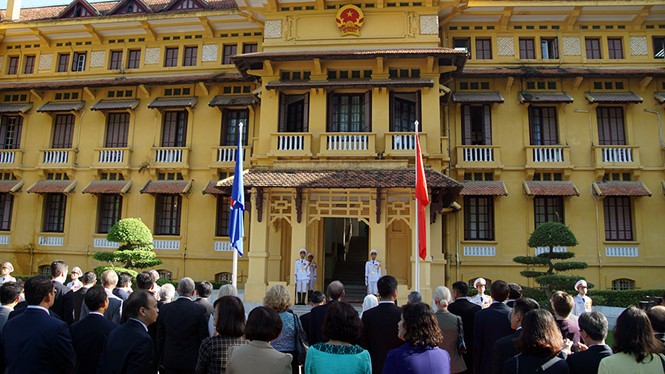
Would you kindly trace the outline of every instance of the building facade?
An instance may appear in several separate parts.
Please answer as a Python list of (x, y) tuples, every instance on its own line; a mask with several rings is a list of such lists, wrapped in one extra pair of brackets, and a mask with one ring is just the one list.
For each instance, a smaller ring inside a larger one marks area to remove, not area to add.
[[(267, 286), (277, 283), (293, 286), (293, 265), (302, 247), (313, 253), (319, 265), (318, 287), (343, 274), (377, 248), (384, 272), (398, 277), (401, 297), (415, 286), (413, 174), (416, 121), (426, 166), (430, 195), (427, 260), (421, 262), (420, 285), (426, 300), (435, 286), (482, 277), (529, 284), (511, 258), (535, 251), (526, 245), (529, 235), (542, 221), (562, 221), (578, 236), (579, 246), (569, 249), (591, 266), (580, 274), (601, 289), (656, 288), (665, 263), (660, 245), (663, 227), (665, 164), (661, 117), (665, 100), (665, 4), (651, 0), (575, 2), (550, 1), (326, 2), (239, 0), (127, 0), (91, 3), (81, 0), (55, 7), (23, 8), (12, 0), (0, 18), (0, 255), (22, 274), (38, 273), (58, 257), (88, 270), (98, 265), (92, 253), (115, 249), (104, 235), (118, 218), (139, 217), (153, 230), (162, 275), (212, 280), (229, 279), (232, 258), (227, 236), (229, 184), (241, 122), (248, 207), (245, 217), (245, 254), (239, 262), (239, 282), (248, 300), (260, 300)], [(362, 272), (358, 271), (356, 284), (362, 288)]]

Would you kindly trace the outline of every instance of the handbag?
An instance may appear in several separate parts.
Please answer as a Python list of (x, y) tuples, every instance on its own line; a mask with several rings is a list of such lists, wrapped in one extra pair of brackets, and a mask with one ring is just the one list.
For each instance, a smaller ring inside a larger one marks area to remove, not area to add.
[(297, 360), (298, 365), (304, 365), (305, 363), (307, 351), (308, 347), (302, 339), (300, 332), (301, 328), (299, 319), (296, 314), (291, 311), (293, 315), (294, 319), (295, 350), (296, 356), (294, 359)]
[(461, 356), (467, 352), (467, 348), (464, 339), (464, 333), (461, 322), (461, 319), (458, 315), (457, 320), (457, 346), (458, 352)]

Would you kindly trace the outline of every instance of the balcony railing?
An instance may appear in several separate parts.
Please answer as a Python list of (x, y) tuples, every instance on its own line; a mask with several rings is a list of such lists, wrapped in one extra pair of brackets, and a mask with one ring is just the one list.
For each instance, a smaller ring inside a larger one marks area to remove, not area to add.
[[(211, 167), (225, 167), (234, 166), (236, 159), (236, 154), (237, 146), (220, 146), (212, 148), (212, 163)], [(248, 159), (252, 149), (248, 146), (243, 146), (243, 165), (248, 165), (249, 160)]]
[(19, 167), (21, 166), (23, 150), (17, 149), (4, 149), (0, 151), (0, 167), (4, 168), (8, 168)]
[[(416, 143), (415, 133), (411, 132), (390, 132), (385, 134), (385, 156), (411, 156), (415, 155)], [(419, 138), (421, 150), (425, 157), (427, 154), (427, 137), (425, 133), (420, 133)]]
[(130, 148), (100, 148), (95, 150), (94, 161), (92, 167), (95, 168), (129, 168), (129, 156), (131, 151)]
[(547, 146), (538, 146), (532, 145), (525, 147), (526, 153), (526, 163), (527, 167), (538, 168), (547, 168), (566, 167), (570, 166), (570, 151), (568, 146), (555, 145)]
[(152, 166), (156, 167), (187, 168), (190, 148), (186, 147), (152, 147), (152, 160), (155, 165)]
[(270, 155), (280, 157), (308, 157), (312, 155), (311, 144), (312, 135), (310, 133), (292, 132), (288, 133), (282, 132), (280, 133), (275, 133), (271, 134), (271, 142)]
[(153, 240), (154, 249), (161, 250), (179, 250), (180, 248), (180, 240), (178, 239), (173, 240), (171, 239), (157, 239)]
[(376, 155), (375, 139), (376, 135), (373, 133), (352, 133), (322, 133), (320, 139), (320, 154), (323, 156), (372, 156)]
[(70, 168), (74, 167), (76, 159), (75, 155), (76, 155), (77, 150), (72, 148), (58, 148), (56, 149), (48, 149), (40, 150), (40, 162), (38, 167), (43, 168)]
[(484, 145), (463, 145), (461, 146), (457, 146), (457, 168), (468, 168), (470, 167), (475, 168), (493, 168), (500, 167), (501, 164), (500, 159), (500, 146)]
[(599, 146), (594, 146), (593, 149), (595, 157), (595, 162), (597, 167), (616, 167), (620, 168), (633, 167), (640, 167), (639, 146), (619, 145), (601, 145)]

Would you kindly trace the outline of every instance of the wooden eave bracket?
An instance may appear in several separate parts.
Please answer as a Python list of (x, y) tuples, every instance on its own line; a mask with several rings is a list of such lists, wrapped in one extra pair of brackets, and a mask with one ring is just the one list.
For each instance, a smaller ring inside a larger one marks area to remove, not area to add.
[(150, 97), (150, 91), (148, 87), (146, 85), (142, 84), (138, 86), (138, 90), (142, 93), (147, 97)]
[(650, 6), (644, 6), (641, 10), (633, 20), (632, 22), (633, 26), (637, 27), (641, 27), (641, 26), (645, 20), (651, 13), (653, 6), (649, 5)]
[(513, 7), (506, 7), (502, 12), (502, 13), (501, 17), (499, 21), (500, 27), (503, 30), (507, 30), (508, 25), (512, 16), (513, 11)]
[(645, 90), (647, 87), (652, 81), (653, 80), (653, 76), (645, 76), (640, 82), (640, 86), (641, 90)]
[(263, 69), (265, 73), (268, 73), (265, 75), (272, 76), (274, 75), (274, 68), (272, 63), (270, 60), (266, 60), (265, 62), (264, 60)]
[(377, 224), (381, 222), (381, 218), (382, 210), (381, 212), (382, 198), (382, 192), (383, 192), (382, 188), (377, 188), (376, 191), (376, 222)]
[(40, 93), (35, 89), (30, 89), (30, 93), (35, 96), (41, 101), (43, 101), (43, 95)]
[(96, 95), (94, 91), (89, 86), (88, 88), (87, 86), (83, 88), (84, 93), (85, 93), (93, 100), (97, 99), (96, 98)]
[(197, 18), (200, 20), (201, 25), (204, 29), (205, 31), (205, 35), (209, 37), (214, 37), (214, 29), (210, 23), (208, 17), (202, 16)]
[(95, 30), (93, 25), (89, 24), (85, 25), (84, 26), (89, 33), (90, 33), (92, 37), (95, 41), (96, 42), (100, 44), (102, 43), (102, 36)]
[(148, 38), (151, 41), (156, 41), (157, 37), (156, 38), (156, 33), (152, 28), (148, 21), (142, 21), (141, 23), (141, 27), (146, 31)]
[(301, 188), (296, 188), (295, 190), (296, 194), (294, 203), (295, 203), (296, 214), (296, 218), (298, 223), (301, 223), (302, 219), (302, 211), (303, 193), (303, 189)]
[(312, 60), (313, 65), (313, 69), (312, 74), (317, 75), (323, 74), (322, 73), (322, 67), (320, 58), (316, 58)]
[(264, 189), (261, 187), (256, 187), (255, 189), (256, 191), (255, 202), (257, 213), (257, 220), (258, 222), (262, 222), (263, 218), (263, 201)]
[(576, 7), (575, 7), (566, 20), (566, 27), (568, 30), (572, 30), (576, 24), (577, 20), (581, 13), (582, 9), (582, 7), (578, 6)]
[(573, 88), (575, 89), (579, 88), (584, 79), (584, 77), (582, 76), (577, 76), (573, 81)]
[(509, 91), (511, 89), (514, 82), (514, 78), (513, 76), (509, 76), (506, 81), (506, 91)]
[(34, 36), (35, 36), (40, 39), (40, 41), (44, 43), (49, 47), (51, 46), (51, 41), (36, 27), (31, 27), (30, 29)]
[(199, 82), (198, 84), (200, 88), (206, 96), (208, 96), (210, 91), (210, 90), (206, 84), (204, 83), (206, 82)]

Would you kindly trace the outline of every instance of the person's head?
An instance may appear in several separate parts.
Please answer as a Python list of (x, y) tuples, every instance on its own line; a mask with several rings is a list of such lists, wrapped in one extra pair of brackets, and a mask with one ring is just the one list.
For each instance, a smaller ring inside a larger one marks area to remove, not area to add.
[(268, 342), (276, 339), (281, 334), (282, 328), (282, 321), (278, 313), (271, 308), (259, 306), (253, 309), (249, 314), (245, 329), (245, 338), (249, 340), (254, 340)]
[(176, 291), (174, 286), (170, 283), (165, 283), (159, 290), (159, 294), (160, 300), (166, 303), (173, 301), (174, 300)]
[(603, 344), (608, 334), (608, 320), (602, 313), (595, 311), (583, 313), (579, 316), (578, 321), (580, 332), (584, 342), (588, 345), (593, 344)]
[(328, 297), (332, 300), (339, 300), (343, 298), (345, 294), (345, 288), (343, 283), (337, 280), (330, 283), (327, 288), (327, 293)]
[(436, 347), (443, 339), (437, 320), (431, 308), (426, 303), (418, 302), (420, 303), (405, 304), (402, 308), (401, 320), (398, 324), (398, 336), (402, 339), (411, 343), (412, 345), (422, 347)]
[(653, 330), (659, 333), (665, 333), (665, 306), (658, 305), (651, 308), (647, 313), (649, 319)]
[(509, 294), (508, 298), (512, 300), (518, 299), (518, 298), (522, 297), (522, 288), (519, 284), (515, 283), (508, 283), (509, 289)]
[(565, 292), (561, 291), (556, 291), (552, 296), (550, 301), (552, 308), (558, 317), (564, 318), (568, 318), (571, 313), (574, 306), (574, 302), (573, 297), (569, 294)]
[(287, 288), (281, 284), (277, 284), (269, 288), (266, 292), (263, 302), (265, 306), (271, 308), (277, 312), (280, 313), (288, 310), (291, 305), (290, 302), (290, 295)]
[(363, 301), (362, 310), (363, 312), (368, 310), (378, 305), (378, 300), (376, 296), (372, 294), (368, 294), (370, 295), (366, 295)]
[(68, 272), (68, 267), (67, 263), (61, 260), (56, 260), (51, 263), (50, 267), (52, 279), (56, 279), (61, 280), (65, 279), (66, 275)]
[(305, 248), (301, 248), (299, 254), (301, 259), (304, 259), (307, 253), (307, 250)]
[(486, 287), (486, 280), (483, 278), (477, 278), (474, 282), (474, 289), (475, 287), (479, 295), (483, 295), (485, 293)]
[(24, 287), (25, 293), (25, 300), (28, 305), (40, 305), (49, 308), (53, 305), (55, 298), (54, 286), (51, 279), (45, 276), (39, 275), (29, 278), (26, 282)]
[(422, 302), (422, 295), (417, 291), (411, 291), (407, 297), (407, 302), (409, 303), (413, 303)]
[(5, 282), (0, 288), (0, 303), (4, 306), (12, 306), (18, 303), (20, 300), (21, 293), (23, 292), (23, 286), (16, 282)]
[(135, 318), (150, 326), (152, 323), (156, 322), (158, 315), (157, 301), (153, 295), (143, 288), (131, 293), (127, 300), (123, 304), (123, 318)]
[(81, 279), (82, 284), (87, 287), (90, 287), (96, 283), (97, 279), (97, 277), (95, 273), (91, 271), (89, 271), (84, 274), (83, 275)]
[(323, 336), (331, 340), (335, 340), (354, 344), (360, 336), (362, 328), (362, 323), (355, 309), (350, 304), (340, 301), (330, 304), (324, 318), (322, 329)]
[(118, 275), (118, 282), (116, 287), (121, 288), (131, 287), (131, 280), (132, 279), (131, 275), (130, 275), (126, 273), (121, 273), (119, 274)]
[(231, 284), (226, 284), (221, 286), (218, 292), (218, 297), (229, 296), (237, 296), (238, 294), (236, 287), (235, 287)]
[(313, 291), (311, 295), (310, 302), (312, 306), (316, 306), (321, 305), (326, 302), (324, 294), (320, 291)]
[(377, 256), (377, 251), (375, 250), (373, 250), (370, 252), (370, 256), (372, 260), (376, 260)]
[(8, 276), (10, 273), (14, 271), (14, 269), (13, 265), (9, 262), (5, 262), (2, 267), (1, 269), (1, 273), (0, 275), (4, 276)]
[(574, 287), (578, 292), (581, 295), (586, 295), (588, 291), (588, 285), (586, 281), (582, 279), (577, 281)]
[(437, 309), (446, 309), (451, 301), (451, 292), (447, 287), (443, 286), (438, 286), (435, 290), (433, 294), (433, 298)]
[(196, 285), (196, 290), (199, 297), (203, 298), (207, 298), (212, 294), (213, 288), (211, 283), (206, 281), (202, 281)]
[(82, 276), (82, 271), (80, 267), (76, 266), (71, 270), (70, 277), (73, 282)]
[(453, 297), (455, 301), (459, 298), (467, 297), (468, 293), (469, 287), (467, 283), (463, 281), (457, 281), (452, 284)]
[(154, 282), (158, 282), (156, 281), (160, 279), (159, 271), (153, 269), (149, 271), (149, 273), (153, 278)]
[(310, 252), (307, 256), (307, 259), (309, 262), (313, 261), (314, 255), (311, 253)]
[(544, 309), (537, 309), (527, 312), (522, 321), (522, 332), (516, 343), (524, 355), (532, 355), (543, 358), (547, 357), (551, 357), (561, 351), (563, 344), (563, 337), (558, 327), (554, 318), (550, 312)]
[(194, 296), (195, 290), (195, 284), (191, 277), (184, 277), (179, 281), (177, 289), (178, 295), (181, 297), (190, 297)]
[(215, 301), (214, 305), (216, 317), (216, 330), (220, 336), (241, 337), (245, 332), (245, 311), (243, 303), (237, 296), (223, 296)]
[(150, 273), (146, 272), (143, 272), (136, 275), (136, 284), (138, 289), (148, 290), (152, 289), (155, 282), (155, 281), (153, 277)]
[(117, 274), (114, 270), (111, 269), (104, 271), (101, 276), (101, 282), (103, 287), (107, 289), (112, 289), (116, 287), (118, 280), (118, 276)]
[(497, 280), (491, 283), (490, 290), (490, 295), (494, 301), (504, 302), (508, 298), (510, 290), (507, 283), (502, 280)]
[(529, 311), (541, 308), (540, 307), (539, 304), (534, 300), (530, 298), (520, 298), (516, 299), (511, 312), (510, 317), (511, 324), (511, 328), (515, 330), (521, 326), (524, 317)]
[(84, 298), (84, 302), (90, 312), (97, 312), (104, 313), (104, 312), (108, 306), (108, 297), (106, 292), (104, 288), (100, 285), (94, 285), (88, 289), (86, 293)]
[(655, 353), (660, 353), (665, 351), (662, 343), (655, 338), (652, 328), (646, 313), (641, 309), (631, 306), (623, 311), (617, 319), (614, 331), (614, 344), (613, 349), (615, 353), (625, 353), (633, 356), (637, 362), (642, 362), (645, 358), (650, 356)]
[(397, 288), (398, 284), (396, 278), (390, 275), (385, 275), (380, 278), (377, 282), (377, 288), (379, 295), (383, 301), (389, 301), (397, 299)]

